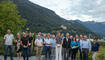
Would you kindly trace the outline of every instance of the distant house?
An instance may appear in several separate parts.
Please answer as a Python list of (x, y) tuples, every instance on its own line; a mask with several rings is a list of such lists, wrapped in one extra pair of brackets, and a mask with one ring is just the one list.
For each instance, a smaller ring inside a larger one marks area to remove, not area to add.
[(63, 25), (61, 25), (61, 28), (65, 30), (67, 29), (67, 27)]

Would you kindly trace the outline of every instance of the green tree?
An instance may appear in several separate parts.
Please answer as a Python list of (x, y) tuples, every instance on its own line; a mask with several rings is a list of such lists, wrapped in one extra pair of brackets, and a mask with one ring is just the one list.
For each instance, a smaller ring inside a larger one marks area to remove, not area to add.
[(22, 16), (19, 15), (19, 11), (18, 13), (16, 5), (9, 1), (4, 1), (0, 2), (0, 36), (4, 35), (6, 33), (7, 29), (11, 29), (13, 31), (11, 32), (15, 34), (20, 31), (21, 31), (24, 26), (25, 26), (26, 22), (26, 20), (20, 17)]

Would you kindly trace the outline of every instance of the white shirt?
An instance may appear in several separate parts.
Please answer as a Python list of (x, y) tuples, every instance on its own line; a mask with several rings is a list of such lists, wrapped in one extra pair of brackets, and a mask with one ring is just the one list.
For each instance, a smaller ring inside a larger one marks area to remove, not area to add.
[[(45, 43), (44, 41), (45, 44), (48, 43), (46, 44), (51, 44), (52, 40), (50, 38), (48, 39), (49, 38), (45, 39)], [(47, 46), (52, 46), (50, 45), (46, 45)]]
[(13, 34), (6, 34), (4, 37), (5, 41), (5, 45), (12, 45), (13, 43), (14, 38)]
[(35, 41), (35, 44), (38, 46), (43, 46), (43, 42), (42, 39), (38, 40), (37, 38)]

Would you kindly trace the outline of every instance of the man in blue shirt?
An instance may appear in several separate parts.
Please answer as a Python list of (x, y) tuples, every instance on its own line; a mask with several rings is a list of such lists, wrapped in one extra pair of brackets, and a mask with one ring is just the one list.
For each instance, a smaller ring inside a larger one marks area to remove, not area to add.
[(89, 51), (91, 48), (91, 44), (89, 40), (87, 40), (87, 36), (85, 35), (83, 40), (81, 41), (80, 42), (80, 46), (83, 53), (83, 60), (88, 60), (88, 55)]
[(55, 35), (52, 35), (51, 42), (52, 43), (51, 48), (51, 53), (52, 59), (56, 60), (55, 59), (55, 52), (56, 42)]
[(51, 55), (51, 39), (49, 35), (47, 35), (47, 37), (44, 42), (46, 47), (46, 53), (45, 54), (46, 60), (49, 59), (50, 59)]

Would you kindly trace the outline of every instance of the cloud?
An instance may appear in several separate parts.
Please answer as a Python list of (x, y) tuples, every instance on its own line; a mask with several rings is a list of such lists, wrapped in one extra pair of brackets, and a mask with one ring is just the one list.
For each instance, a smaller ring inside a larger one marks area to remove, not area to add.
[(68, 20), (70, 20), (73, 19), (71, 20), (79, 19), (83, 21), (93, 21), (91, 20), (98, 21), (105, 21), (105, 0), (29, 0), (35, 3), (44, 7), (46, 7), (56, 12), (56, 14), (57, 14), (62, 17)]

